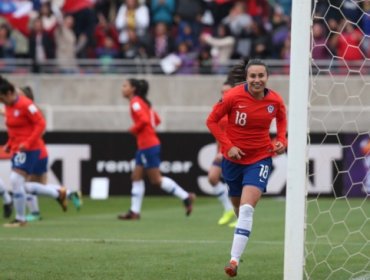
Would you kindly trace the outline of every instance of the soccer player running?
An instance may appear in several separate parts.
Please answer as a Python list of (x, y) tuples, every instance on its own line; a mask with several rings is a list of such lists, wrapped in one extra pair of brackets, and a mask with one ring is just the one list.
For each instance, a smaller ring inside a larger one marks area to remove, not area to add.
[[(266, 188), (272, 167), (272, 155), (284, 153), (287, 145), (286, 134), (286, 109), (282, 98), (278, 93), (265, 87), (268, 80), (268, 67), (264, 62), (258, 59), (251, 59), (245, 67), (246, 83), (235, 87), (227, 92), (224, 96), (214, 107), (207, 120), (207, 125), (214, 137), (221, 143), (223, 151), (222, 172), (224, 179), (229, 187), (229, 194), (238, 218), (234, 234), (231, 250), (231, 258), (229, 263), (224, 269), (227, 275), (231, 277), (236, 276), (239, 263), (248, 241), (252, 228), (254, 210)], [(277, 133), (276, 140), (272, 141), (269, 133), (271, 122), (276, 117)], [(224, 115), (228, 115), (228, 123), (226, 131), (222, 131), (217, 124)]]
[(16, 214), (15, 219), (11, 222), (3, 225), (6, 227), (18, 227), (26, 225), (25, 209), (26, 203), (26, 193), (49, 196), (55, 198), (65, 212), (67, 209), (67, 191), (65, 187), (53, 188), (45, 187), (44, 185), (36, 183), (26, 182), (30, 175), (41, 175), (46, 172), (47, 158), (47, 152), (42, 137), (46, 126), (45, 121), (40, 111), (30, 99), (20, 93), (15, 89), (14, 85), (4, 78), (0, 76), (0, 100), (5, 106), (5, 112), (6, 124), (8, 135), (8, 141), (3, 148), (5, 152), (10, 152), (12, 156), (12, 168), (10, 176), (10, 181), (13, 192), (13, 203)]
[(185, 207), (186, 215), (189, 216), (193, 209), (193, 203), (195, 198), (195, 194), (189, 193), (179, 186), (175, 181), (168, 177), (162, 176), (159, 169), (160, 163), (160, 150), (161, 148), (160, 141), (155, 131), (155, 127), (159, 125), (160, 119), (157, 113), (152, 109), (151, 104), (147, 97), (149, 86), (146, 80), (129, 79), (123, 82), (122, 91), (123, 97), (128, 99), (130, 103), (130, 110), (132, 119), (134, 124), (129, 130), (136, 137), (138, 149), (135, 156), (135, 167), (131, 176), (132, 183), (131, 196), (131, 205), (130, 210), (126, 213), (118, 215), (118, 218), (124, 220), (136, 220), (140, 219), (141, 208), (145, 191), (144, 176), (146, 174), (151, 184), (160, 188), (164, 191), (177, 197), (182, 200)]

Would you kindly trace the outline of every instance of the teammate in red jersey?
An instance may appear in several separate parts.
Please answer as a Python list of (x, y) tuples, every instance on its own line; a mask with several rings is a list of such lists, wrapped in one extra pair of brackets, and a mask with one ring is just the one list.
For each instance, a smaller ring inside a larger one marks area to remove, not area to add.
[(65, 212), (67, 205), (67, 192), (65, 188), (46, 188), (41, 185), (28, 185), (26, 181), (29, 175), (45, 173), (46, 169), (47, 156), (45, 146), (42, 138), (45, 128), (45, 121), (40, 111), (30, 99), (18, 93), (13, 85), (7, 80), (0, 76), (0, 100), (5, 106), (5, 119), (8, 135), (8, 140), (4, 147), (4, 151), (12, 153), (12, 170), (10, 176), (10, 180), (13, 192), (13, 201), (16, 214), (15, 220), (3, 226), (8, 227), (20, 227), (26, 224), (25, 212), (26, 198), (26, 193), (50, 196), (57, 200)]
[(144, 173), (148, 176), (150, 183), (159, 187), (166, 192), (174, 195), (182, 200), (184, 204), (187, 217), (191, 214), (195, 195), (187, 192), (169, 177), (162, 176), (159, 169), (160, 161), (160, 141), (155, 131), (155, 127), (159, 125), (160, 121), (158, 114), (151, 108), (151, 104), (147, 98), (149, 86), (146, 80), (128, 79), (123, 84), (122, 91), (123, 97), (127, 98), (130, 102), (130, 110), (132, 119), (134, 123), (129, 131), (136, 137), (138, 149), (136, 153), (135, 160), (136, 164), (131, 177), (132, 181), (131, 200), (131, 205), (130, 210), (126, 213), (118, 215), (118, 218), (124, 220), (136, 220), (140, 219), (140, 215), (142, 203), (145, 191), (144, 179)]
[[(207, 126), (215, 137), (221, 144), (224, 158), (222, 164), (222, 174), (229, 187), (229, 194), (238, 218), (233, 240), (229, 265), (225, 267), (225, 273), (232, 277), (236, 276), (240, 258), (247, 244), (252, 228), (254, 210), (257, 204), (266, 188), (272, 167), (272, 155), (284, 153), (287, 144), (286, 135), (286, 110), (283, 100), (278, 93), (266, 87), (268, 76), (268, 68), (263, 61), (256, 59), (251, 59), (245, 67), (246, 84), (239, 85), (228, 91), (220, 101), (214, 107), (207, 120)], [(276, 117), (277, 133), (276, 141), (272, 141), (269, 133), (271, 122)], [(226, 131), (222, 131), (217, 124), (224, 115), (228, 115), (228, 123)]]

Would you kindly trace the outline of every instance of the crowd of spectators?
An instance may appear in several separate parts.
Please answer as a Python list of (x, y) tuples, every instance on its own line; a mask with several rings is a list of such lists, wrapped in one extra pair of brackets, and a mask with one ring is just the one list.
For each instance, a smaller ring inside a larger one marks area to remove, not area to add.
[[(0, 58), (5, 59), (21, 57), (33, 59), (33, 71), (38, 72), (41, 65), (51, 59), (55, 60), (60, 70), (67, 73), (77, 71), (77, 59), (91, 58), (98, 59), (107, 64), (116, 59), (140, 59), (153, 58), (162, 59), (171, 54), (177, 55), (181, 61), (175, 69), (180, 73), (225, 73), (223, 66), (228, 60), (251, 57), (266, 59), (289, 59), (290, 49), (291, 0), (67, 0), (0, 0), (0, 16), (7, 20), (0, 24)], [(359, 60), (370, 56), (370, 0), (358, 2), (350, 0), (335, 0), (329, 1), (317, 0), (315, 12), (315, 20), (313, 26), (313, 59), (330, 59), (334, 56), (340, 56), (347, 60)], [(12, 31), (18, 28), (9, 18), (9, 2), (29, 2), (33, 8), (27, 13), (28, 28), (21, 31), (27, 42), (26, 51), (17, 52), (17, 40), (13, 38)]]

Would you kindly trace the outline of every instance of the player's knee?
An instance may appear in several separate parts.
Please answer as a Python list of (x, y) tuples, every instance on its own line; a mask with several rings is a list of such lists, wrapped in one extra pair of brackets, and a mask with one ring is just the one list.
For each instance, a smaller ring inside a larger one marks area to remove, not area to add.
[(240, 206), (239, 211), (239, 218), (244, 219), (248, 219), (252, 217), (254, 212), (254, 208), (251, 205), (247, 204), (242, 204), (244, 205)]
[(24, 192), (25, 190), (24, 183), (25, 185), (25, 178), (21, 175), (13, 171), (12, 171), (10, 175), (10, 182), (14, 193)]
[(208, 179), (209, 183), (213, 186), (217, 185), (219, 181), (219, 178), (215, 176), (211, 175), (208, 175)]

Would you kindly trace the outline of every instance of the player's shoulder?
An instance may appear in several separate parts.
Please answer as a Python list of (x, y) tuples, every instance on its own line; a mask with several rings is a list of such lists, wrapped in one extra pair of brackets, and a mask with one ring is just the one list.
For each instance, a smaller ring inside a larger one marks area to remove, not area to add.
[(224, 94), (224, 98), (232, 98), (238, 95), (243, 95), (245, 91), (244, 86), (245, 85), (242, 84), (238, 85), (230, 89), (226, 92)]

